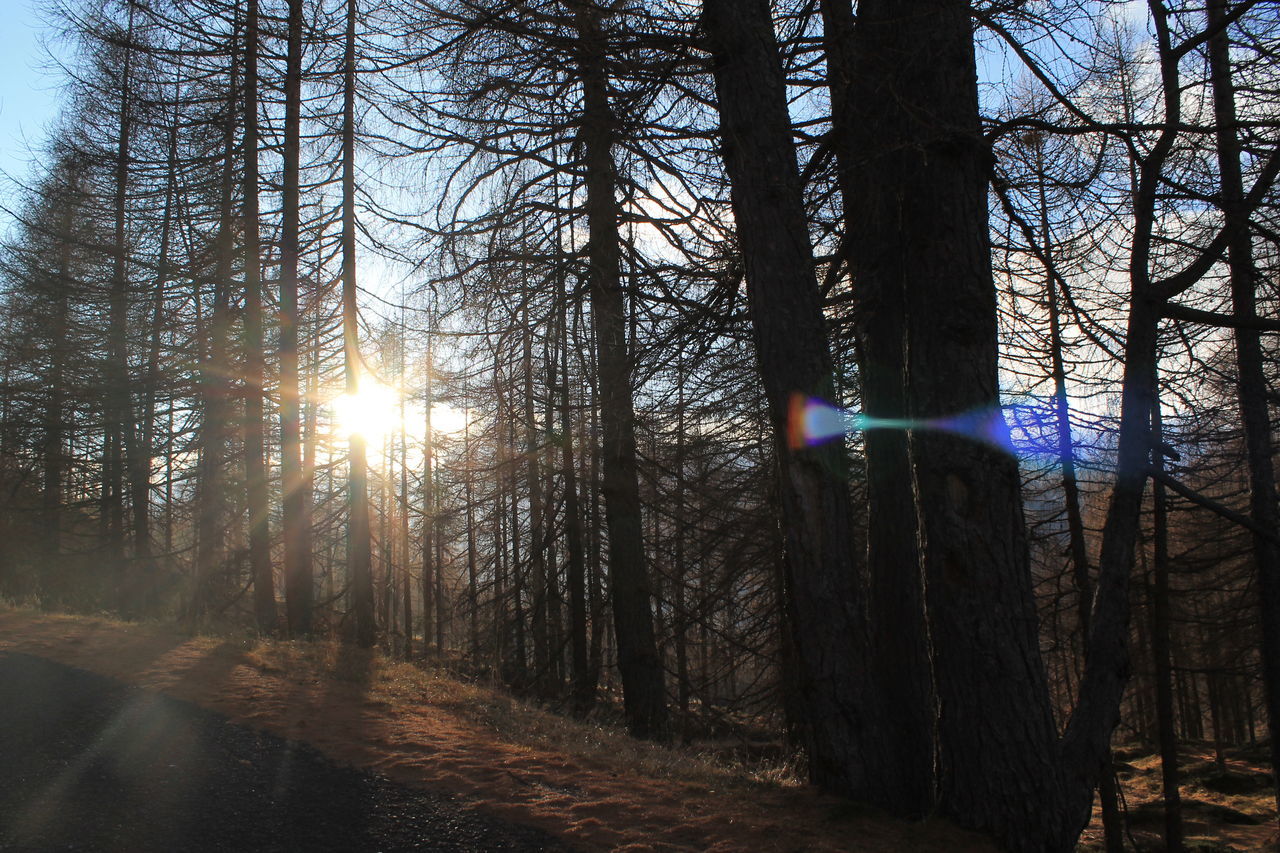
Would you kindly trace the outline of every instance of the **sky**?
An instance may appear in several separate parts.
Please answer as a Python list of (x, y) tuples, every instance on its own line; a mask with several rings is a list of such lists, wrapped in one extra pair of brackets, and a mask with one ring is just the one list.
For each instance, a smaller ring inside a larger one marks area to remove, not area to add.
[[(48, 61), (40, 41), (45, 28), (35, 9), (36, 0), (0, 0), (0, 11), (4, 18), (4, 26), (0, 27), (0, 171), (14, 180), (25, 181), (32, 173), (32, 149), (39, 149), (46, 128), (58, 112), (58, 79), (56, 73), (40, 67)], [(3, 196), (7, 197), (13, 186), (5, 179)]]
[[(58, 114), (60, 79), (56, 71), (47, 67), (49, 63), (45, 49), (41, 42), (46, 29), (36, 8), (38, 0), (0, 0), (0, 10), (6, 25), (0, 27), (0, 176), (0, 200), (7, 200), (16, 183), (26, 183), (33, 174), (32, 150), (40, 147), (47, 127)], [(980, 75), (989, 80), (1010, 73), (1006, 65), (1008, 58), (994, 50), (979, 53)], [(1145, 20), (1145, 0), (1126, 0), (1121, 7), (1121, 14), (1135, 20)], [(0, 211), (0, 233), (7, 229), (7, 217)]]

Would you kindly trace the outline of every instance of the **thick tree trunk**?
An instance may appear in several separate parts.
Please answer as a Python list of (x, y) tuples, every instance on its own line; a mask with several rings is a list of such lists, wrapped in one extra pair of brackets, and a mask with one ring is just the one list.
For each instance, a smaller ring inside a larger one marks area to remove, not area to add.
[(797, 680), (807, 719), (807, 749), (812, 780), (826, 789), (873, 799), (877, 782), (869, 776), (864, 747), (875, 739), (867, 713), (866, 624), (859, 587), (846, 453), (842, 440), (811, 446), (787, 438), (808, 399), (835, 400), (833, 369), (808, 235), (780, 59), (767, 0), (705, 0), (703, 21), (712, 55), (723, 137), (722, 152), (731, 183), (733, 208), (746, 269), (747, 296), (760, 371), (763, 378), (780, 477), (780, 490), (799, 674)]
[(611, 153), (616, 131), (609, 95), (606, 37), (599, 7), (590, 0), (575, 0), (579, 71), (583, 88), (584, 105), (580, 138), (584, 148), (589, 232), (589, 289), (595, 332), (602, 432), (603, 489), (609, 540), (609, 573), (625, 710), (629, 731), (638, 738), (665, 738), (667, 713), (662, 663), (657, 654), (643, 541), (632, 391), (631, 359), (626, 338), (626, 312), (623, 297), (616, 166)]
[(914, 423), (954, 418), (959, 432), (913, 428), (909, 440), (937, 704), (937, 788), (940, 808), (963, 824), (992, 832), (1012, 849), (1043, 849), (1064, 833), (1057, 810), (1056, 735), (1039, 651), (1016, 459), (990, 442), (1008, 445), (998, 397), (996, 303), (989, 256), (986, 196), (991, 158), (978, 121), (976, 72), (968, 4), (957, 0), (861, 0), (854, 47), (858, 136), (854, 140), (858, 287), (873, 300), (884, 297), (904, 306), (906, 411)]
[[(867, 610), (874, 615), (870, 627), (870, 659), (881, 708), (890, 709), (880, 721), (878, 743), (868, 746), (867, 759), (876, 763), (869, 773), (880, 781), (872, 800), (902, 815), (919, 818), (930, 812), (934, 798), (935, 713), (911, 468), (906, 430), (896, 428), (867, 430), (864, 439), (868, 509), (867, 576)], [(823, 0), (824, 38), (832, 103), (833, 145), (845, 210), (845, 247), (854, 277), (857, 327), (861, 351), (860, 378), (863, 414), (871, 418), (901, 421), (907, 417), (904, 327), (907, 309), (901, 261), (885, 252), (883, 241), (894, 223), (867, 218), (871, 195), (863, 195), (865, 181), (880, 177), (869, 172), (882, 166), (859, 161), (858, 154), (874, 144), (879, 122), (858, 113), (879, 107), (878, 79), (861, 66), (875, 58), (858, 54), (851, 0)]]
[[(1235, 330), (1237, 366), (1237, 392), (1248, 460), (1251, 519), (1263, 529), (1274, 531), (1280, 529), (1280, 516), (1273, 463), (1272, 428), (1267, 400), (1267, 383), (1259, 331), (1240, 327)], [(1253, 546), (1261, 603), (1263, 681), (1273, 767), (1280, 768), (1280, 547), (1266, 537), (1254, 535)], [(1224, 29), (1209, 42), (1223, 211), (1231, 223), (1246, 217), (1234, 93), (1230, 61), (1229, 31)], [(1242, 224), (1228, 250), (1233, 313), (1240, 318), (1257, 318), (1256, 297), (1257, 274), (1249, 230)], [(1210, 26), (1220, 26), (1226, 14), (1227, 0), (1208, 0), (1207, 9)], [(1277, 778), (1276, 797), (1280, 804), (1280, 778)]]
[(285, 106), (283, 154), (282, 220), (280, 250), (280, 377), (281, 465), (283, 485), (283, 532), (287, 622), (291, 636), (308, 636), (312, 630), (313, 593), (310, 503), (310, 484), (302, 461), (301, 400), (299, 381), (299, 324), (300, 148), (303, 0), (288, 0), (286, 73), (284, 78)]

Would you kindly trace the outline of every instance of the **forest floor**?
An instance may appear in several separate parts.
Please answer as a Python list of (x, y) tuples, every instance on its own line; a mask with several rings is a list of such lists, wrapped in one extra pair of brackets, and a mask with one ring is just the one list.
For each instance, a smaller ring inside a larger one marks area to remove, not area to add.
[(913, 825), (813, 791), (775, 768), (720, 764), (683, 750), (636, 742), (612, 728), (575, 722), (480, 685), (465, 683), (442, 670), (409, 664), (335, 643), (276, 642), (244, 637), (191, 636), (160, 626), (0, 608), (0, 651), (21, 652), (90, 671), (201, 706), (237, 723), (310, 745), (332, 760), (372, 772), (400, 785), (453, 797), (485, 816), (546, 831), (583, 851), (993, 851), (988, 841), (938, 820)]
[[(1185, 847), (1191, 853), (1227, 853), (1231, 851), (1280, 851), (1274, 789), (1269, 768), (1269, 751), (1265, 744), (1224, 751), (1224, 763), (1219, 767), (1211, 744), (1185, 744), (1179, 749), (1180, 786)], [(1163, 851), (1164, 810), (1162, 793), (1160, 757), (1145, 746), (1131, 745), (1115, 749), (1117, 774), (1124, 793), (1128, 822), (1128, 839), (1138, 851)], [(1095, 818), (1082, 840), (1082, 850), (1103, 850), (1100, 813), (1095, 806)]]
[[(584, 851), (993, 851), (988, 841), (938, 820), (915, 824), (899, 821), (800, 784), (786, 768), (717, 761), (695, 751), (636, 742), (610, 726), (576, 722), (483, 685), (462, 681), (442, 668), (409, 663), (331, 642), (283, 642), (240, 636), (191, 636), (170, 627), (0, 608), (0, 649), (38, 656), (193, 703), (241, 724), (314, 747), (332, 760), (374, 773), (400, 785), (456, 798), (480, 814), (546, 831)], [(1187, 850), (1217, 853), (1276, 849), (1276, 815), (1264, 749), (1228, 752), (1225, 773), (1214, 764), (1212, 749), (1189, 747), (1182, 758)], [(1116, 750), (1134, 844), (1141, 851), (1163, 850), (1158, 757), (1136, 747)], [(1101, 831), (1096, 815), (1080, 849), (1101, 849)]]

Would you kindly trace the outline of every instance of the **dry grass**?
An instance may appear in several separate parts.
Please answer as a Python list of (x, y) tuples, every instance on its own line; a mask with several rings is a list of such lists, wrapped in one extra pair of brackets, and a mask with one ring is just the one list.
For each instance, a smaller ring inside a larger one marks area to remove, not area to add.
[[(1212, 749), (1204, 744), (1183, 746), (1179, 755), (1185, 845), (1188, 850), (1215, 853), (1230, 851), (1276, 851), (1277, 837), (1275, 797), (1266, 761), (1257, 749), (1233, 750), (1227, 752), (1224, 775), (1215, 764)], [(1118, 772), (1128, 811), (1129, 833), (1142, 851), (1163, 851), (1163, 794), (1160, 757), (1137, 745), (1117, 749)], [(1103, 850), (1100, 813), (1095, 809), (1094, 819), (1083, 840), (1081, 850)]]
[(616, 726), (572, 719), (508, 694), (499, 687), (461, 679), (446, 667), (428, 662), (408, 662), (376, 652), (358, 653), (334, 641), (306, 643), (258, 640), (248, 646), (245, 657), (264, 671), (308, 673), (341, 681), (364, 683), (368, 695), (383, 703), (387, 714), (398, 714), (426, 705), (446, 710), (509, 743), (533, 749), (557, 751), (589, 764), (660, 778), (710, 785), (798, 787), (802, 784), (789, 764), (727, 762), (696, 751), (634, 740)]
[(378, 772), (400, 783), (451, 793), (475, 809), (554, 832), (584, 850), (669, 851), (991, 851), (987, 841), (936, 820), (912, 825), (822, 794), (798, 782), (787, 767), (735, 765), (677, 748), (638, 742), (609, 726), (572, 721), (481, 684), (460, 680), (441, 667), (415, 665), (338, 644), (264, 641), (241, 634), (191, 635), (157, 627), (94, 619), (0, 610), (0, 647), (23, 651), (96, 671), (211, 708), (239, 722), (310, 743), (337, 760)]

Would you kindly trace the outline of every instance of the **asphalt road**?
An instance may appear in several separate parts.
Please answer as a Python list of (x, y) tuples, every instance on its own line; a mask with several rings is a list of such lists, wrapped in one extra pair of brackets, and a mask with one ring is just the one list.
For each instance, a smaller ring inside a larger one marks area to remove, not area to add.
[(569, 848), (543, 832), (479, 816), (448, 798), (407, 789), (385, 779), (335, 764), (310, 747), (230, 723), (226, 718), (193, 705), (29, 655), (0, 652), (0, 851), (165, 851), (350, 851), (561, 851)]

